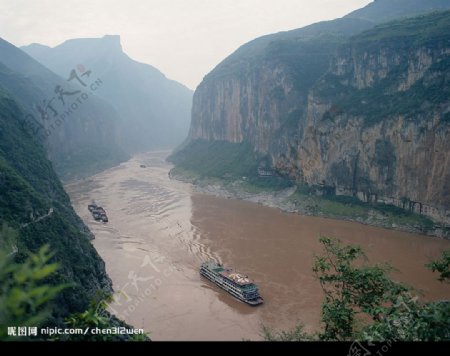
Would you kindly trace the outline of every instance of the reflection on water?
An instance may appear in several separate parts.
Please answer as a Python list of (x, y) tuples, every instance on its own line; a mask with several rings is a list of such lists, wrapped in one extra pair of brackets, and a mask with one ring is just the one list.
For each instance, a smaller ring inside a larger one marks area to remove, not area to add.
[[(77, 212), (89, 226), (96, 237), (93, 243), (104, 260), (118, 297), (111, 309), (119, 316), (135, 326), (146, 328), (153, 340), (226, 340), (259, 339), (260, 323), (279, 328), (290, 328), (300, 321), (310, 330), (318, 328), (322, 292), (311, 271), (314, 253), (321, 253), (317, 237), (321, 235), (337, 237), (347, 243), (361, 244), (372, 262), (390, 262), (399, 270), (393, 277), (412, 285), (430, 299), (450, 298), (450, 287), (436, 281), (436, 276), (424, 268), (424, 264), (450, 246), (450, 242), (421, 236), (370, 227), (354, 223), (293, 215), (241, 201), (224, 199), (194, 193), (189, 185), (168, 179), (169, 166), (164, 160), (168, 152), (153, 152), (138, 156), (119, 166), (88, 179), (65, 186)], [(254, 308), (243, 304), (200, 277), (198, 271), (201, 262), (212, 259), (243, 271), (256, 281), (265, 300), (264, 306)], [(109, 218), (109, 224), (94, 222), (86, 206), (93, 200), (105, 208)], [(148, 168), (139, 168), (142, 163)]]

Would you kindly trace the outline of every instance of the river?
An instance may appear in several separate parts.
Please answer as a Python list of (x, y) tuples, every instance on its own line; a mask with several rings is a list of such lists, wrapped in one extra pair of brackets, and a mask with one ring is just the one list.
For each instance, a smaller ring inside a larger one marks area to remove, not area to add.
[[(168, 175), (171, 165), (165, 162), (168, 152), (159, 151), (138, 155), (127, 162), (89, 178), (69, 183), (65, 187), (76, 211), (95, 235), (94, 246), (104, 260), (115, 289), (115, 302), (110, 304), (110, 310), (135, 327), (145, 329), (152, 340), (260, 340), (261, 324), (278, 329), (292, 328), (300, 321), (308, 331), (317, 330), (319, 325), (322, 291), (312, 272), (313, 257), (322, 250), (317, 238), (321, 235), (339, 238), (344, 242), (362, 245), (372, 263), (389, 262), (398, 270), (392, 274), (394, 279), (411, 284), (424, 299), (450, 299), (450, 285), (438, 282), (435, 275), (423, 266), (431, 260), (438, 258), (443, 250), (450, 248), (450, 241), (363, 225), (357, 223), (289, 214), (249, 202), (215, 197), (195, 192), (191, 185), (170, 179)], [(200, 262), (213, 259), (247, 274), (256, 282), (265, 301), (264, 305), (255, 308), (245, 305), (202, 278), (198, 272)], [(109, 217), (108, 224), (95, 222), (86, 206), (93, 201), (104, 207)]]

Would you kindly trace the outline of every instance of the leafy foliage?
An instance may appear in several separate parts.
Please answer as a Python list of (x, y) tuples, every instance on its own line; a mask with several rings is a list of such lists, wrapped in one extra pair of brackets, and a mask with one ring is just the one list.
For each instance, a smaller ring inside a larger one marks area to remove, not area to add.
[(43, 323), (51, 313), (50, 302), (68, 285), (63, 285), (53, 286), (48, 284), (48, 278), (55, 273), (58, 268), (58, 264), (49, 262), (52, 257), (48, 246), (44, 246), (35, 254), (29, 254), (28, 258), (21, 263), (14, 262), (14, 253), (7, 254), (2, 248), (0, 251), (0, 340), (12, 339), (6, 335), (7, 327), (36, 327)]
[(314, 336), (310, 335), (304, 331), (304, 327), (302, 324), (298, 324), (292, 331), (274, 331), (263, 325), (261, 328), (261, 334), (264, 340), (269, 341), (278, 341), (282, 342), (289, 341), (310, 341), (314, 339)]
[[(113, 316), (106, 310), (108, 305), (107, 302), (110, 301), (110, 297), (97, 301), (93, 301), (88, 309), (81, 313), (77, 313), (70, 316), (65, 320), (67, 327), (74, 329), (90, 330), (94, 329), (107, 330), (116, 327), (122, 327), (129, 328), (131, 327)], [(64, 337), (56, 337), (55, 340), (70, 341), (149, 341), (147, 334), (135, 334), (131, 335), (109, 334), (95, 334), (89, 333), (86, 335), (68, 335)]]
[[(289, 341), (299, 341), (315, 339), (326, 341), (347, 341), (351, 340), (366, 341), (450, 341), (450, 301), (438, 301), (426, 303), (421, 302), (417, 296), (413, 296), (413, 291), (410, 287), (391, 280), (388, 274), (393, 269), (389, 266), (372, 266), (367, 263), (367, 259), (363, 251), (359, 246), (343, 245), (340, 241), (326, 237), (321, 237), (320, 241), (324, 249), (324, 254), (315, 257), (313, 269), (320, 283), (325, 294), (322, 310), (322, 316), (323, 330), (316, 335), (309, 335), (303, 332), (302, 324), (292, 331), (273, 333), (268, 327), (263, 327), (263, 336), (265, 340)], [(442, 261), (434, 262), (431, 266), (448, 268), (448, 255), (447, 250)]]
[(413, 297), (408, 292), (398, 299), (398, 303), (392, 307), (387, 309), (380, 321), (364, 329), (359, 335), (355, 335), (355, 338), (367, 341), (383, 341), (387, 340), (402, 341), (446, 341), (450, 340), (450, 303), (446, 301), (435, 302), (423, 304), (419, 301), (417, 297)]
[(13, 253), (18, 252), (17, 246), (19, 235), (17, 231), (13, 228), (9, 226), (6, 222), (3, 222), (3, 223), (0, 230), (0, 251), (4, 251), (7, 255), (15, 254)]
[[(65, 289), (70, 286), (66, 284), (53, 285), (49, 283), (59, 267), (57, 263), (50, 263), (54, 255), (50, 252), (48, 244), (35, 253), (29, 253), (27, 258), (17, 263), (17, 249), (11, 251), (3, 245), (0, 249), (0, 341), (12, 341), (16, 337), (7, 334), (8, 327), (27, 327), (54, 326), (49, 320), (55, 307), (56, 297)], [(124, 327), (130, 329), (131, 327), (112, 315), (106, 310), (108, 298), (107, 294), (101, 293), (101, 299), (92, 301), (86, 311), (68, 316), (60, 327), (76, 329), (97, 328), (105, 330), (117, 327)], [(67, 341), (149, 341), (147, 334), (122, 335), (106, 334), (95, 334), (89, 333), (85, 335), (69, 335), (50, 337), (50, 340)], [(17, 231), (4, 224), (1, 231), (0, 240), (14, 242), (18, 235)], [(43, 336), (38, 333), (32, 340), (44, 340)], [(27, 338), (21, 336), (20, 341)]]
[(438, 272), (440, 275), (439, 280), (443, 282), (446, 281), (446, 282), (450, 282), (450, 250), (443, 252), (441, 260), (435, 261), (426, 266), (428, 267), (434, 272)]
[(351, 338), (354, 332), (355, 319), (360, 313), (375, 321), (380, 319), (380, 315), (385, 305), (394, 303), (399, 295), (408, 289), (404, 286), (388, 279), (387, 273), (391, 270), (389, 266), (368, 266), (360, 260), (366, 257), (361, 248), (357, 246), (343, 246), (338, 242), (323, 236), (320, 240), (324, 247), (326, 253), (322, 256), (317, 256), (314, 263), (313, 270), (319, 280), (325, 295), (325, 300), (322, 310), (322, 321), (325, 325), (324, 332), (319, 336), (325, 340), (347, 340)]

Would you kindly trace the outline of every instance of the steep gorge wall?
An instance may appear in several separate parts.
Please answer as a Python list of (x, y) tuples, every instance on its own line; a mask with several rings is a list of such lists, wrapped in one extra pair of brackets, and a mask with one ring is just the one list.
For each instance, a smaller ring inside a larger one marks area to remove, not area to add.
[[(429, 34), (424, 37), (393, 36), (385, 29), (378, 29), (356, 38), (349, 44), (341, 48), (332, 62), (329, 72), (317, 84), (309, 96), (307, 114), (300, 123), (302, 136), (285, 160), (274, 157), (274, 163), (282, 171), (288, 166), (287, 173), (308, 183), (335, 187), (338, 194), (355, 194), (363, 200), (385, 201), (423, 213), (442, 221), (450, 221), (450, 127), (448, 117), (450, 109), (449, 91), (450, 79), (449, 55), (450, 51), (448, 36), (441, 33)], [(410, 21), (410, 27), (417, 25), (414, 21)]]
[[(343, 41), (343, 35), (319, 32), (318, 36), (301, 34), (277, 41), (264, 37), (244, 46), (218, 66), (214, 71), (207, 75), (194, 94), (193, 106), (189, 139), (225, 140), (235, 143), (249, 141), (258, 152), (266, 154), (271, 153), (271, 145), (275, 136), (281, 132), (295, 128), (300, 117), (304, 115), (307, 104), (308, 93), (318, 79), (327, 71), (332, 55)], [(365, 23), (354, 25), (354, 19), (337, 23), (336, 27), (355, 27), (370, 26)]]
[[(296, 91), (291, 79), (282, 65), (278, 64), (266, 64), (244, 77), (233, 76), (220, 78), (204, 83), (195, 94), (192, 116), (193, 119), (189, 136), (191, 140), (200, 139), (229, 141), (235, 143), (240, 143), (248, 138), (257, 151), (265, 153), (269, 152), (272, 135), (281, 128), (286, 120), (285, 113), (300, 111), (306, 105), (306, 98)], [(284, 100), (279, 100), (280, 95)]]
[[(450, 104), (449, 13), (444, 12), (380, 26), (353, 38), (328, 57), (328, 70), (318, 67), (314, 84), (309, 86), (299, 83), (310, 67), (299, 58), (297, 67), (292, 65), (292, 57), (288, 63), (272, 58), (234, 74), (225, 75), (209, 75), (196, 91), (194, 100), (190, 139), (224, 140), (236, 143), (246, 141), (250, 142), (255, 150), (270, 157), (273, 165), (280, 173), (301, 182), (333, 190), (338, 194), (354, 195), (365, 201), (382, 201), (413, 210), (450, 224)], [(326, 51), (331, 51), (334, 47), (329, 45)]]

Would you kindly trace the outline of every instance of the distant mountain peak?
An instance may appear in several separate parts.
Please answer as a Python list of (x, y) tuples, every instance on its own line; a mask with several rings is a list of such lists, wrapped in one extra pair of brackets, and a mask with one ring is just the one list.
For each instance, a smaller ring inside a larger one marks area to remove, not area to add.
[(33, 48), (42, 48), (47, 49), (52, 47), (49, 47), (49, 46), (38, 43), (31, 43), (30, 45), (24, 46), (22, 47)]
[(118, 127), (121, 142), (126, 148), (129, 153), (141, 152), (157, 148), (170, 148), (180, 143), (186, 138), (189, 127), (192, 99), (192, 92), (177, 82), (169, 80), (158, 70), (150, 65), (138, 62), (130, 58), (122, 49), (120, 35), (107, 34), (101, 37), (90, 38), (71, 39), (53, 48), (48, 48), (44, 51), (38, 51), (33, 48), (23, 48), (28, 54), (65, 79), (73, 69), (82, 66), (93, 73), (94, 80), (98, 78), (106, 84), (94, 94), (111, 104), (119, 114)]
[(104, 36), (101, 41), (109, 44), (113, 47), (116, 47), (122, 51), (121, 39), (120, 35), (104, 35)]
[[(66, 40), (61, 44), (57, 46), (52, 48), (53, 49), (64, 51), (81, 51), (87, 53), (121, 53), (123, 52), (120, 35), (105, 35), (102, 37), (78, 38)], [(21, 49), (27, 50), (30, 48), (24, 47)]]

